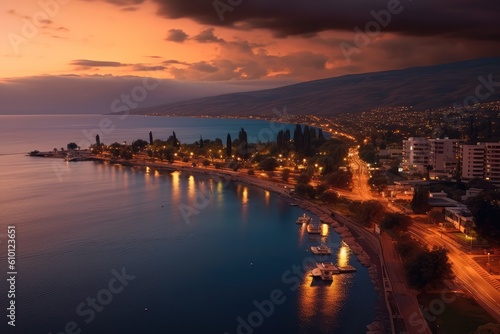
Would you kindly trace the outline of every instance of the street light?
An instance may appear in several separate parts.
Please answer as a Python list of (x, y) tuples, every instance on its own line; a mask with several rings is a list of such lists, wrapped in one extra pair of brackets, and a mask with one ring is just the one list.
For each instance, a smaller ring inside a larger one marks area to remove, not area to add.
[(488, 257), (488, 261), (487, 265), (489, 268), (490, 264), (490, 252), (487, 253)]

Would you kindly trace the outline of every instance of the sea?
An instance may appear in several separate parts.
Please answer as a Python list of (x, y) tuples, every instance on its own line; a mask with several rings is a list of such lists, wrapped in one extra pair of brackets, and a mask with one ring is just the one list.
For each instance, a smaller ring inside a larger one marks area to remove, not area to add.
[[(180, 333), (247, 334), (366, 333), (366, 326), (376, 319), (377, 295), (366, 270), (335, 232), (323, 224), (322, 236), (310, 237), (304, 227), (294, 223), (305, 210), (291, 205), (289, 200), (266, 190), (208, 175), (166, 171), (143, 167), (131, 167), (93, 162), (67, 162), (57, 159), (30, 157), (25, 154), (33, 150), (48, 151), (74, 142), (83, 147), (94, 140), (97, 133), (105, 144), (148, 138), (150, 130), (155, 138), (165, 139), (174, 131), (181, 142), (220, 138), (224, 143), (228, 132), (235, 138), (243, 126), (252, 142), (273, 140), (279, 130), (295, 126), (256, 120), (131, 116), (75, 115), (58, 115), (16, 116), (2, 115), (0, 122), (0, 333), (30, 333), (174, 334)], [(350, 264), (357, 269), (356, 273), (337, 275), (329, 284), (308, 275), (316, 261), (330, 261), (343, 265)], [(325, 242), (334, 250), (331, 256), (313, 256), (309, 247)]]

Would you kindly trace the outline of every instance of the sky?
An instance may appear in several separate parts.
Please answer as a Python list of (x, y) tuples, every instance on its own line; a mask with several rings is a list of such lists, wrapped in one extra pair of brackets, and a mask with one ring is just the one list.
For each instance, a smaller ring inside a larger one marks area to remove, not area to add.
[[(343, 75), (437, 64), (485, 57), (500, 56), (500, 2), (496, 0), (312, 0), (39, 0), (3, 0), (0, 5), (0, 113), (47, 112), (107, 112), (116, 97), (134, 92), (137, 104), (144, 106), (227, 92), (270, 88), (287, 84)], [(144, 77), (155, 78), (148, 86), (144, 88)], [(80, 101), (77, 108), (71, 101)]]

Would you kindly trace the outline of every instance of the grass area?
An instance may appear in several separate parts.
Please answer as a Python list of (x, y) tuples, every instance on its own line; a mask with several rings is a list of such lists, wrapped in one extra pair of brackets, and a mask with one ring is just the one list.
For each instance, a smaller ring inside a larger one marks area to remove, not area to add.
[(451, 232), (452, 235), (465, 245), (471, 245), (471, 237), (472, 239), (472, 246), (475, 247), (483, 246), (486, 247), (488, 246), (488, 242), (484, 240), (479, 241), (475, 232), (472, 235), (472, 237), (461, 232)]
[[(496, 320), (483, 309), (476, 301), (461, 294), (452, 295), (447, 292), (442, 299), (441, 293), (431, 293), (427, 294), (422, 294), (418, 296), (419, 304), (423, 306), (423, 310), (424, 317), (427, 313), (427, 323), (434, 334), (457, 333), (462, 333), (466, 334), (476, 330), (478, 326), (491, 322), (496, 324)], [(455, 298), (452, 302), (448, 300)]]

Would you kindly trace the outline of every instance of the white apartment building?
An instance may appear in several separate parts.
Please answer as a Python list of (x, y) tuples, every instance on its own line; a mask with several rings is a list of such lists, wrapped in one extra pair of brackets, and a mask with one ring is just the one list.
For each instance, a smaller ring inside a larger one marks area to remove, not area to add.
[(430, 146), (429, 165), (431, 165), (435, 173), (452, 174), (457, 170), (459, 160), (460, 146), (460, 140), (456, 139), (450, 139), (447, 138), (443, 139), (429, 139)]
[(476, 145), (461, 145), (461, 169), (462, 179), (465, 181), (475, 178), (481, 178), (500, 185), (500, 143), (479, 143)]
[(403, 140), (402, 159), (402, 164), (404, 169), (410, 171), (414, 171), (422, 173), (426, 173), (426, 168), (429, 164), (430, 148), (430, 144), (427, 138), (419, 137), (411, 137), (406, 140)]
[(500, 184), (500, 142), (498, 143), (485, 143), (485, 168), (485, 179), (497, 184)]

